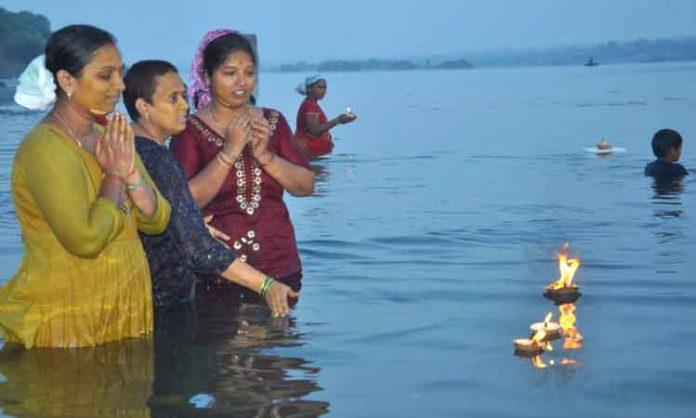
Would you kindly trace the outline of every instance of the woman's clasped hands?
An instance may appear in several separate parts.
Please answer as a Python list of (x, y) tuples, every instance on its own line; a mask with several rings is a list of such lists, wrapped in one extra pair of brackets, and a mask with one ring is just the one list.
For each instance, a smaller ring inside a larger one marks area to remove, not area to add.
[(226, 156), (234, 160), (240, 155), (247, 143), (250, 144), (253, 156), (262, 167), (272, 162), (275, 157), (274, 153), (268, 149), (268, 145), (271, 134), (270, 124), (261, 111), (233, 117), (225, 128), (225, 141), (223, 145), (223, 151)]
[(95, 158), (105, 174), (111, 174), (123, 180), (127, 179), (133, 172), (135, 161), (135, 155), (134, 134), (124, 115), (117, 113), (108, 121), (103, 137), (96, 141), (94, 149)]

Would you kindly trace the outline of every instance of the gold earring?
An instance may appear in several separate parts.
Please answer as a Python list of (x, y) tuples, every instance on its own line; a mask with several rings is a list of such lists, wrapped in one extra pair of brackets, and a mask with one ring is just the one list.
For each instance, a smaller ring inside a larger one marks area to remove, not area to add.
[(145, 117), (147, 121), (148, 120), (151, 119), (149, 117), (149, 113), (145, 113)]

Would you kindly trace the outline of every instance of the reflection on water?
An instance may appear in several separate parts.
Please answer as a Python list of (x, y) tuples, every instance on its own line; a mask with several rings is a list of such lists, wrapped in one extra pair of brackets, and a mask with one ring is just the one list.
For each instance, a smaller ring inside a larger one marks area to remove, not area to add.
[(670, 201), (675, 200), (684, 192), (683, 178), (655, 178), (653, 181), (652, 188), (654, 191), (654, 199)]
[(577, 309), (574, 304), (570, 303), (559, 305), (559, 310), (561, 313), (560, 322), (565, 340), (563, 346), (563, 350), (576, 350), (582, 348), (582, 343), (583, 337), (576, 326), (577, 315), (575, 313)]
[(677, 271), (672, 267), (681, 264), (686, 256), (681, 244), (685, 238), (681, 223), (682, 219), (685, 215), (683, 208), (682, 197), (685, 191), (685, 177), (667, 178), (653, 178), (651, 187), (653, 191), (652, 202), (654, 209), (654, 216), (657, 221), (657, 227), (654, 231), (654, 236), (659, 247), (655, 254), (657, 272), (664, 274), (673, 274)]
[(116, 416), (150, 417), (147, 401), (152, 392), (151, 386), (154, 375), (154, 354), (152, 340), (127, 340), (94, 348), (78, 349), (36, 349), (28, 350), (7, 346), (0, 353), (0, 371), (5, 379), (0, 385), (0, 403), (4, 414), (16, 417), (108, 417)]
[[(552, 339), (548, 341), (543, 353), (530, 357), (531, 364), (534, 368), (541, 369), (552, 367), (572, 366), (577, 367), (581, 364), (575, 357), (573, 350), (580, 350), (583, 346), (582, 342), (584, 338), (577, 327), (577, 307), (572, 303), (560, 303), (559, 306), (560, 315), (559, 322), (562, 330), (560, 336), (563, 340), (563, 344), (559, 347)], [(520, 353), (516, 353), (517, 356), (527, 357)]]
[(653, 178), (652, 188), (654, 192), (653, 198), (653, 202), (657, 206), (654, 212), (655, 217), (662, 218), (667, 218), (680, 217), (683, 215), (682, 204), (680, 198), (684, 191), (683, 178)]
[(315, 417), (328, 413), (328, 403), (302, 399), (321, 389), (316, 381), (320, 370), (303, 359), (270, 353), (272, 349), (284, 346), (300, 346), (304, 344), (291, 319), (271, 320), (265, 308), (255, 305), (226, 304), (202, 309), (195, 315), (189, 311), (172, 317), (167, 327), (158, 330), (154, 339), (121, 341), (94, 348), (63, 350), (41, 349), (33, 350), (5, 347), (0, 354), (0, 371), (5, 379), (0, 385), (0, 404), (5, 414), (18, 417), (111, 417), (115, 416), (142, 417), (215, 416), (256, 417)]
[[(303, 337), (296, 329), (293, 320), (285, 318), (272, 319), (261, 305), (238, 304), (233, 301), (209, 300), (204, 298), (200, 301), (196, 317), (184, 319), (174, 318), (167, 328), (158, 330), (155, 340), (155, 376), (151, 404), (153, 417), (171, 417), (196, 408), (206, 409), (205, 416), (214, 415), (242, 417), (285, 417), (289, 416), (316, 417), (328, 412), (328, 402), (303, 400), (308, 395), (321, 389), (316, 381), (320, 368), (310, 365), (305, 359), (265, 353), (274, 348), (304, 345)], [(196, 396), (207, 401), (196, 404), (191, 400)]]

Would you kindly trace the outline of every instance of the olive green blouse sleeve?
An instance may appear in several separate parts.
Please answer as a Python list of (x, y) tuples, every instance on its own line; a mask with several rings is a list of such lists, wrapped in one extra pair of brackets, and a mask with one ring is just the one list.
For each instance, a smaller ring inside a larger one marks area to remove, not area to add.
[(88, 170), (84, 162), (66, 140), (54, 131), (48, 129), (41, 136), (23, 144), (17, 156), (17, 163), (22, 171), (26, 187), (34, 200), (38, 210), (45, 219), (54, 234), (67, 251), (79, 257), (94, 258), (116, 237), (123, 228), (124, 216), (113, 202), (101, 197), (91, 197), (99, 194), (94, 190)]
[(152, 216), (148, 218), (139, 210), (137, 210), (136, 217), (137, 217), (138, 229), (142, 232), (149, 235), (155, 235), (163, 233), (168, 225), (170, 217), (170, 213), (171, 209), (169, 203), (160, 192), (153, 181), (150, 177), (139, 156), (136, 156), (136, 165), (140, 171), (145, 180), (151, 186), (156, 198), (156, 209)]

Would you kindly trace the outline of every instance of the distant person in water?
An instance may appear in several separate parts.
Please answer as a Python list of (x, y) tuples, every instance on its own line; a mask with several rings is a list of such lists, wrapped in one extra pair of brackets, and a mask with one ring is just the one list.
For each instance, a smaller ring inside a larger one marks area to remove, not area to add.
[(676, 163), (679, 159), (681, 155), (682, 145), (683, 141), (681, 135), (676, 131), (669, 129), (662, 129), (655, 133), (652, 139), (652, 146), (653, 152), (657, 159), (646, 165), (644, 173), (647, 176), (651, 176), (657, 178), (675, 178), (682, 177), (688, 174), (685, 168), (680, 164)]
[(332, 137), (329, 131), (337, 125), (349, 123), (357, 119), (357, 116), (349, 110), (345, 113), (339, 115), (333, 119), (329, 120), (317, 102), (325, 97), (327, 89), (327, 81), (320, 76), (316, 75), (308, 78), (296, 88), (296, 91), (307, 97), (301, 104), (297, 114), (296, 133), (298, 140), (303, 147), (307, 156), (311, 158), (325, 155), (331, 152), (334, 147)]
[[(212, 236), (204, 223), (201, 213), (189, 190), (187, 178), (171, 152), (165, 145), (165, 141), (186, 128), (187, 113), (189, 108), (186, 99), (186, 89), (175, 67), (167, 61), (149, 60), (136, 63), (128, 70), (124, 80), (126, 88), (123, 94), (126, 107), (133, 122), (136, 148), (150, 175), (172, 208), (170, 222), (163, 234), (155, 235), (140, 234), (149, 262), (153, 286), (153, 296), (157, 322), (169, 322), (163, 318), (172, 310), (188, 311), (192, 306), (196, 275), (220, 276), (260, 294), (275, 316), (285, 316), (289, 310), (288, 297), (295, 298), (299, 296), (286, 285), (278, 282), (243, 261), (234, 252)], [(233, 158), (224, 154), (230, 150), (223, 148), (208, 165), (215, 169), (226, 169), (226, 161)], [(215, 235), (224, 240), (230, 238), (212, 228)]]

